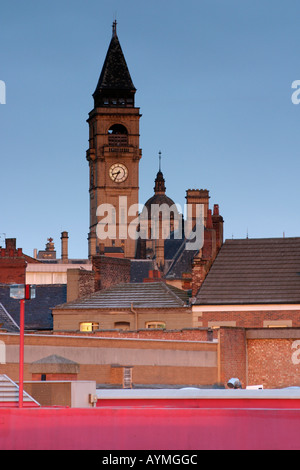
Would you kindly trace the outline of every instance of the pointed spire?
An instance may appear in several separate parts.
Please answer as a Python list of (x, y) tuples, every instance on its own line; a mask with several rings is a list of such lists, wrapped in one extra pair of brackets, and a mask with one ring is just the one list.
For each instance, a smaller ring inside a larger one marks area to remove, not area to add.
[(162, 154), (160, 150), (159, 155), (159, 170), (156, 177), (155, 182), (155, 186), (154, 188), (155, 194), (165, 194), (166, 191), (165, 180), (163, 176), (163, 174), (161, 170), (161, 158)]
[(115, 20), (112, 27), (112, 37), (104, 63), (96, 89), (93, 95), (95, 103), (95, 107), (108, 106), (121, 106), (134, 107), (134, 97), (136, 90), (132, 81), (130, 74), (117, 34), (117, 21)]

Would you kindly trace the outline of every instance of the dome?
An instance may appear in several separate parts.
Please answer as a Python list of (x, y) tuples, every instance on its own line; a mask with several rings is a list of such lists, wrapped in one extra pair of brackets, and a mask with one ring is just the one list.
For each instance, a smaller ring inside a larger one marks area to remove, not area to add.
[(163, 174), (160, 169), (156, 176), (155, 183), (154, 192), (155, 194), (150, 198), (147, 201), (144, 205), (148, 212), (148, 219), (151, 219), (151, 206), (154, 205), (160, 205), (158, 206), (166, 205), (169, 207), (175, 206), (175, 202), (165, 194), (166, 189), (165, 185), (165, 181), (163, 175)]

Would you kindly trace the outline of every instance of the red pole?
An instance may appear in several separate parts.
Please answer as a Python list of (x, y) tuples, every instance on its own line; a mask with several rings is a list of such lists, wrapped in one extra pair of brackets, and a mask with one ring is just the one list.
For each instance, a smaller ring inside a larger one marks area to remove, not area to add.
[(20, 348), (19, 369), (19, 408), (23, 408), (23, 404), (24, 372), (24, 335), (25, 313), (25, 300), (21, 299), (23, 300), (20, 300)]

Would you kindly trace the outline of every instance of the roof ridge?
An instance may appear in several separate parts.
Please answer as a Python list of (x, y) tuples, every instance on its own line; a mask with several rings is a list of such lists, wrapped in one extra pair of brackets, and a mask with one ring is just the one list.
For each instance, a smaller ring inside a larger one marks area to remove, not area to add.
[(180, 297), (176, 295), (174, 291), (170, 289), (169, 285), (165, 282), (162, 282), (162, 285), (163, 283), (165, 289), (183, 305), (181, 306), (184, 306), (184, 302), (183, 301)]

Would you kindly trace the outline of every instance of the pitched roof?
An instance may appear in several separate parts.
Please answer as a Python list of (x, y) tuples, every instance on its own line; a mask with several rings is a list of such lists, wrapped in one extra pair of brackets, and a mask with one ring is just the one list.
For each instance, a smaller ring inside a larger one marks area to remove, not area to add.
[(34, 362), (31, 363), (34, 364), (58, 364), (77, 365), (77, 363), (73, 361), (68, 359), (61, 356), (55, 355), (51, 355), (44, 358), (38, 360)]
[(101, 290), (87, 297), (55, 307), (55, 309), (126, 309), (130, 308), (133, 303), (133, 308), (182, 308), (187, 304), (179, 295), (179, 288), (177, 292), (163, 282), (152, 282), (150, 283), (134, 283), (120, 284), (109, 289), (105, 290)]
[(222, 247), (212, 267), (200, 289), (195, 301), (196, 305), (250, 304), (300, 303), (300, 238), (290, 238), (274, 239), (259, 239), (227, 240)]
[[(36, 285), (36, 298), (25, 302), (25, 330), (51, 330), (53, 327), (53, 320), (51, 310), (54, 306), (66, 302), (67, 296), (67, 286), (62, 284), (58, 285)], [(10, 298), (10, 286), (2, 284), (0, 286), (0, 302), (9, 313), (15, 323), (19, 326), (20, 306), (19, 301)], [(5, 324), (0, 318), (0, 323), (4, 323), (4, 327), (8, 327), (7, 318)]]
[[(183, 273), (192, 273), (192, 263), (193, 259), (199, 250), (186, 250), (186, 239), (181, 240), (175, 240), (178, 242), (177, 249), (176, 253), (173, 254), (172, 263), (171, 263), (167, 272), (165, 276), (167, 280), (168, 279), (181, 279)], [(173, 246), (171, 245), (166, 245), (165, 243), (165, 247), (168, 246)], [(176, 245), (174, 242), (174, 248)]]
[(130, 75), (129, 71), (121, 46), (118, 38), (116, 34), (114, 34), (111, 40), (108, 50), (100, 76), (95, 92), (93, 96), (94, 96), (103, 90), (107, 90), (111, 89), (116, 90), (123, 90), (136, 91)]

